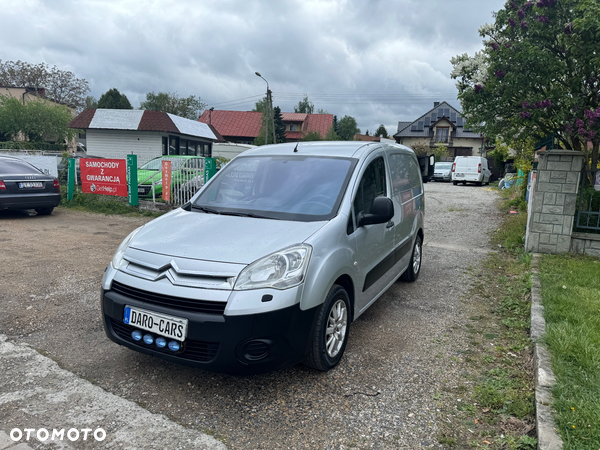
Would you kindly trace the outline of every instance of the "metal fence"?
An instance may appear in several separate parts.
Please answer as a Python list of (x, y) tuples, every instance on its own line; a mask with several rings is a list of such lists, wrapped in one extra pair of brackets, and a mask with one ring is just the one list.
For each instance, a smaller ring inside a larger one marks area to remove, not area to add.
[(579, 193), (578, 207), (576, 212), (575, 231), (596, 233), (600, 233), (600, 169), (593, 171), (583, 171), (581, 174), (581, 183)]
[[(179, 206), (189, 201), (194, 194), (204, 185), (205, 160), (201, 157), (193, 158), (181, 158), (164, 156), (159, 159), (152, 156), (138, 155), (137, 160), (138, 178), (137, 182), (138, 196), (139, 200), (144, 201), (159, 202)], [(168, 187), (163, 186), (163, 160), (171, 162), (170, 183)], [(80, 175), (79, 164), (82, 159), (96, 157), (88, 155), (76, 155), (76, 184), (80, 184)], [(105, 154), (100, 158), (125, 160), (122, 154)], [(59, 174), (63, 172), (66, 179), (66, 168), (59, 163)], [(169, 200), (165, 201), (167, 188), (170, 191)]]

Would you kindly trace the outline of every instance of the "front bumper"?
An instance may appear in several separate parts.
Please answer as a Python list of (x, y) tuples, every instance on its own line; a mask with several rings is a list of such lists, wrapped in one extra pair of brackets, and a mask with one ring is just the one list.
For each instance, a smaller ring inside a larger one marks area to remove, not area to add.
[[(248, 375), (276, 370), (301, 362), (308, 353), (318, 307), (303, 311), (298, 304), (269, 312), (238, 315), (226, 315), (223, 310), (196, 308), (196, 311), (189, 311), (176, 303), (159, 304), (152, 299), (153, 303), (145, 302), (143, 292), (138, 291), (134, 292), (113, 287), (109, 290), (101, 290), (101, 305), (104, 328), (109, 339), (133, 350), (177, 363), (201, 368), (210, 371), (240, 375)], [(132, 306), (169, 315), (188, 319), (188, 333), (180, 351), (174, 352), (133, 340), (130, 333), (137, 328), (123, 323), (124, 309), (125, 305)]]
[(0, 196), (0, 210), (19, 210), (41, 208), (55, 207), (58, 206), (61, 200), (61, 193), (40, 193), (18, 194), (10, 194), (2, 193)]

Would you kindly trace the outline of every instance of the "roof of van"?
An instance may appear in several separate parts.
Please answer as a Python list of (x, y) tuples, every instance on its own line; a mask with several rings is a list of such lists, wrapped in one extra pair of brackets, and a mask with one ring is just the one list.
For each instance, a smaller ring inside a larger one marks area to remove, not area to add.
[[(307, 142), (294, 142), (272, 145), (267, 145), (248, 150), (243, 153), (245, 156), (264, 155), (299, 155), (345, 157), (360, 158), (367, 150), (377, 147), (381, 147), (381, 143), (375, 142), (349, 141), (309, 141)], [(412, 151), (411, 149), (405, 146), (397, 144), (390, 144), (397, 148)]]

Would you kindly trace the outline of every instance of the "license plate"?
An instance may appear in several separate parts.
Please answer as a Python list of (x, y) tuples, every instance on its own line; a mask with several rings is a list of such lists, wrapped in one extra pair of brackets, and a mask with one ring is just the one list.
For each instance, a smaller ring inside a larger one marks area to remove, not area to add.
[(139, 188), (138, 190), (138, 194), (144, 194), (145, 190), (143, 188)]
[(22, 182), (18, 183), (19, 188), (42, 188), (43, 186), (43, 182)]
[(455, 176), (458, 177), (463, 177), (466, 175), (463, 173), (456, 173)]
[(184, 341), (187, 335), (188, 320), (186, 319), (170, 316), (125, 305), (123, 322), (129, 325), (180, 341)]

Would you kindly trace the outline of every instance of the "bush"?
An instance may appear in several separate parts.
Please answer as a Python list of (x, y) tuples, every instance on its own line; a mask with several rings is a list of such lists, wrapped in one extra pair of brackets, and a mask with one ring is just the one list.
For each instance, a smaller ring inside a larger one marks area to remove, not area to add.
[(4, 142), (0, 142), (0, 149), (17, 150), (34, 150), (51, 151), (64, 152), (67, 148), (65, 144), (53, 144), (45, 142), (35, 141), (8, 141)]

